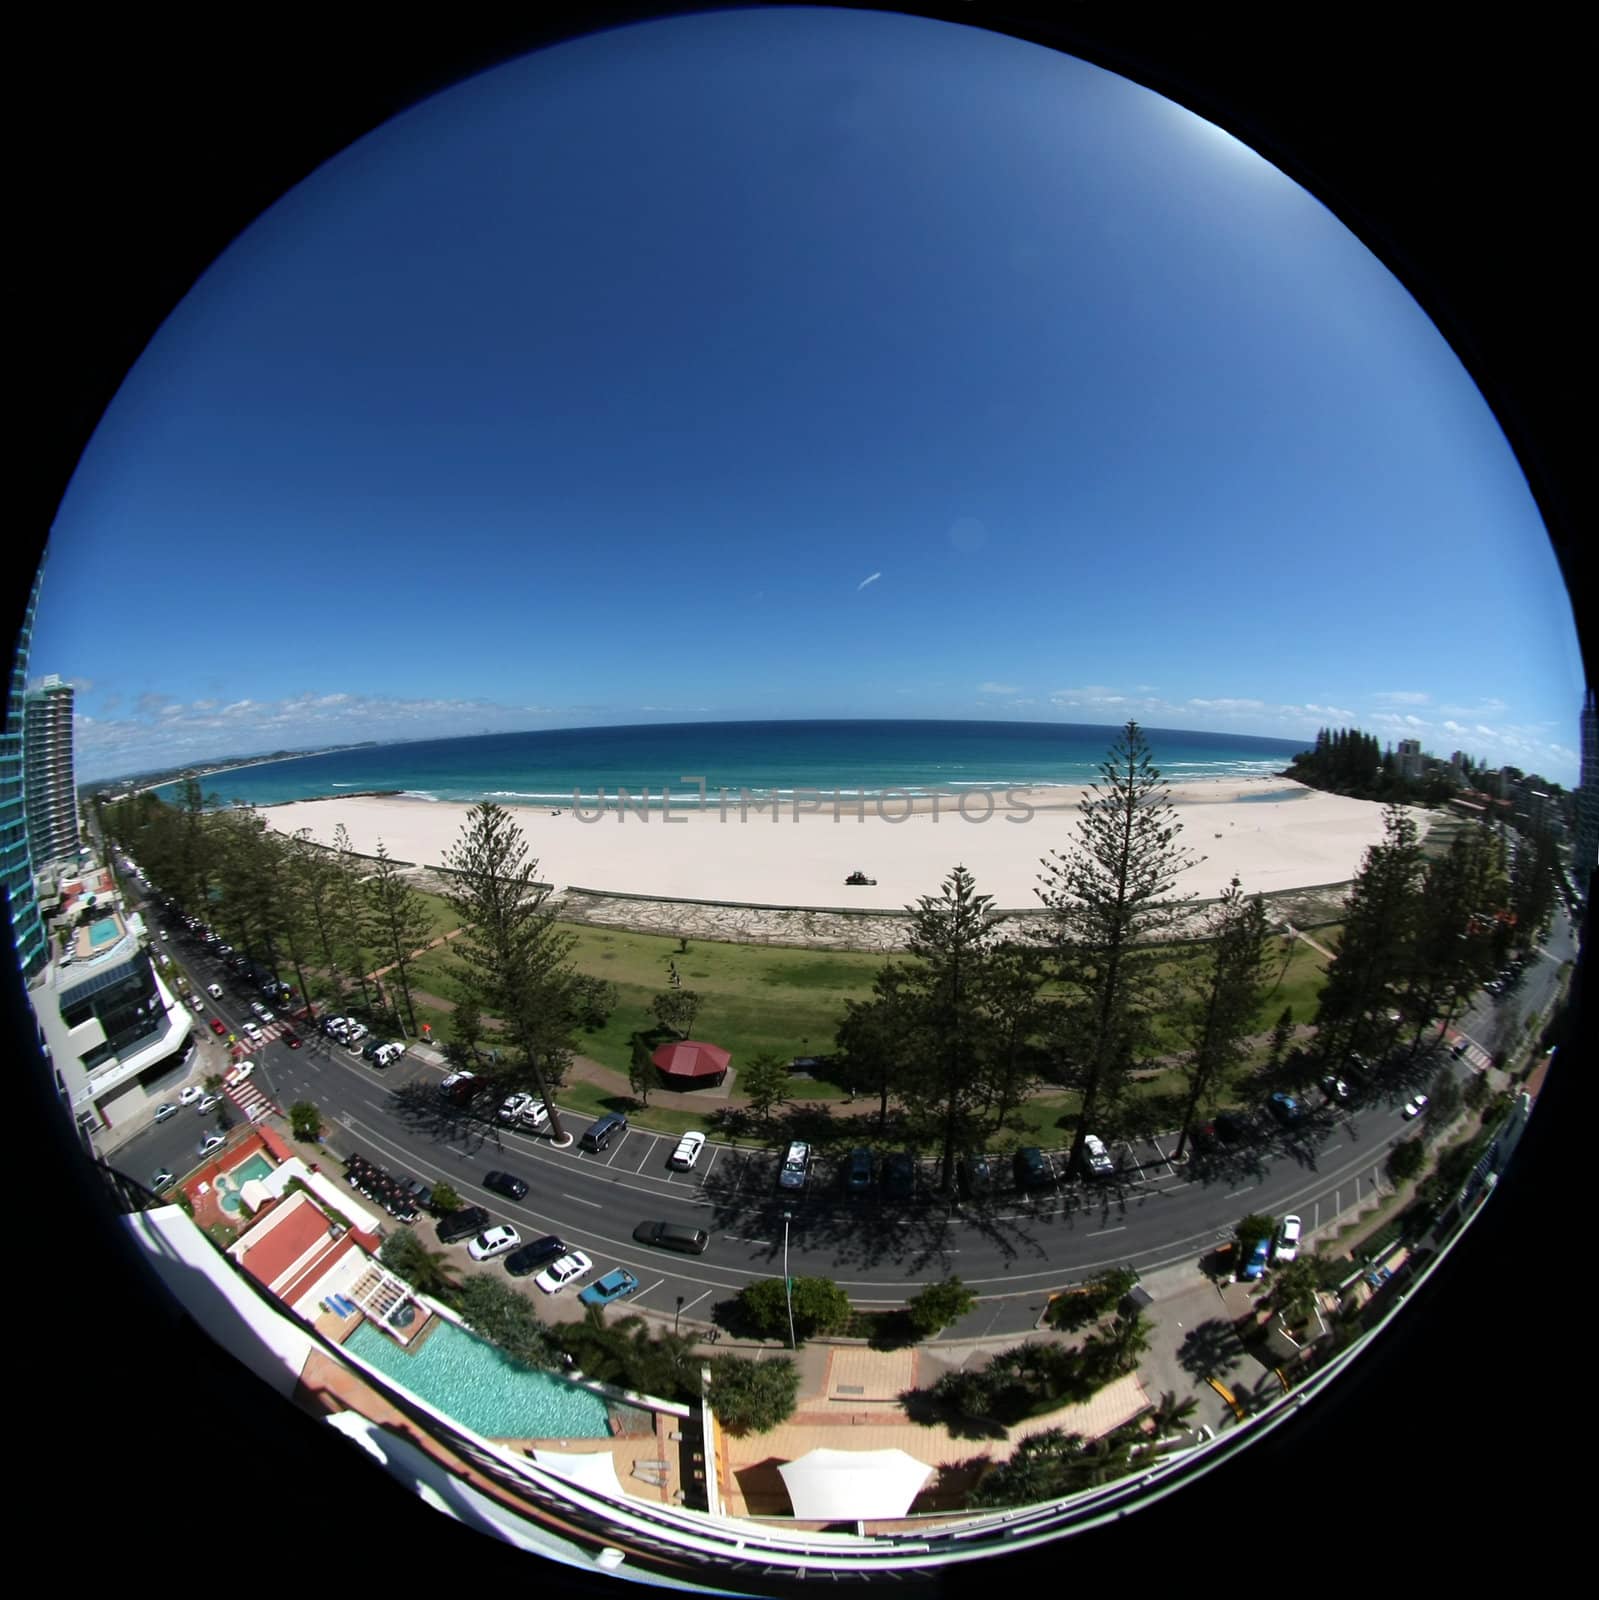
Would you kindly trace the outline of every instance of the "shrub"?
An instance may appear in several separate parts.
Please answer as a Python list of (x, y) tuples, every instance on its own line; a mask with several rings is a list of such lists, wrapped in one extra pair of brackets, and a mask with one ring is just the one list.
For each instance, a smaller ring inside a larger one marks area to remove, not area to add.
[(1388, 1156), (1387, 1169), (1390, 1179), (1396, 1183), (1402, 1183), (1417, 1176), (1425, 1163), (1424, 1149), (1420, 1138), (1408, 1138), (1395, 1145)]
[[(794, 1331), (796, 1343), (814, 1335), (838, 1331), (848, 1325), (852, 1313), (847, 1295), (831, 1279), (795, 1277), (791, 1293)], [(739, 1292), (738, 1304), (744, 1319), (755, 1333), (763, 1337), (787, 1339), (789, 1331), (789, 1298), (782, 1277), (756, 1280)]]
[(975, 1306), (977, 1297), (955, 1274), (944, 1281), (927, 1285), (908, 1304), (907, 1313), (912, 1328), (919, 1338), (929, 1338), (967, 1314)]
[(733, 1355), (720, 1355), (712, 1358), (709, 1400), (713, 1412), (726, 1430), (734, 1435), (765, 1432), (783, 1423), (793, 1412), (798, 1395), (799, 1375), (794, 1363), (785, 1357), (758, 1362)]

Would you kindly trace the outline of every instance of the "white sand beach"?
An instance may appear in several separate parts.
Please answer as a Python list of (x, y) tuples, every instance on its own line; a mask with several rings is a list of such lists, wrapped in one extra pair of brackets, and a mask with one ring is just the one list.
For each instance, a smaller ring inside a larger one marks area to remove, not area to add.
[[(782, 906), (898, 909), (937, 889), (952, 867), (963, 864), (1000, 909), (1036, 909), (1041, 857), (1072, 848), (1081, 790), (1012, 791), (1013, 810), (1001, 794), (984, 822), (987, 796), (968, 794), (963, 817), (953, 799), (921, 803), (909, 816), (907, 800), (888, 796), (880, 807), (825, 800), (820, 812), (751, 812), (741, 821), (736, 798), (723, 811), (712, 793), (706, 810), (672, 815), (614, 811), (589, 821), (569, 808), (511, 807), (544, 879), (556, 886), (664, 897)], [(1249, 893), (1344, 882), (1357, 872), (1365, 849), (1382, 836), (1380, 805), (1306, 789), (1280, 778), (1206, 780), (1170, 786), (1183, 828), (1178, 842), (1204, 859), (1184, 873), (1177, 888), (1207, 898), (1220, 894), (1235, 874)], [(355, 851), (371, 854), (381, 839), (392, 857), (420, 865), (440, 865), (460, 835), (469, 806), (404, 797), (356, 796), (290, 803), (261, 809), (270, 826), (331, 845), (336, 825), (344, 823)], [(845, 887), (844, 878), (856, 868), (877, 880), (875, 886)]]

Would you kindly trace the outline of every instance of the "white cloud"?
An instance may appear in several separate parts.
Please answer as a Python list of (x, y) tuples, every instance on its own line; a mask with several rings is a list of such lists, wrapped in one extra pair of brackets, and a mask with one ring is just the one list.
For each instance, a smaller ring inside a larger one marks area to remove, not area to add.
[(857, 591), (863, 590), (867, 586), (876, 582), (881, 578), (882, 572), (878, 571), (872, 573), (860, 582), (857, 587)]
[(1186, 704), (1200, 709), (1230, 711), (1263, 710), (1265, 703), (1257, 699), (1237, 698), (1224, 698), (1213, 699), (1191, 698)]
[(1384, 691), (1375, 693), (1372, 697), (1378, 703), (1389, 705), (1417, 705), (1428, 704), (1431, 695), (1423, 691), (1406, 691)]
[(978, 685), (978, 693), (983, 694), (1008, 695), (1018, 693), (1019, 686), (994, 682), (985, 682)]

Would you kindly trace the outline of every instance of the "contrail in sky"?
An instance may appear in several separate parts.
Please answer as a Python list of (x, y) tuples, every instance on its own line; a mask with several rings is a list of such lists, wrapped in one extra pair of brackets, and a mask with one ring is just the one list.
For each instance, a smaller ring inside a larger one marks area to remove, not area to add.
[(858, 592), (876, 581), (882, 576), (881, 572), (874, 572), (863, 580), (858, 586)]

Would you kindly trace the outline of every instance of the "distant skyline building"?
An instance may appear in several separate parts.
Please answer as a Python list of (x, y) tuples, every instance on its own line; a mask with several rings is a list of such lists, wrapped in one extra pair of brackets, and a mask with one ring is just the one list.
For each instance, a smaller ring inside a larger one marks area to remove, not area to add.
[(27, 832), (35, 870), (60, 859), (76, 862), (79, 845), (79, 829), (73, 746), (74, 689), (55, 674), (26, 692), (23, 750)]
[(1577, 795), (1577, 827), (1573, 864), (1577, 890), (1586, 897), (1599, 855), (1599, 712), (1594, 691), (1589, 689), (1584, 700), (1580, 724), (1580, 785)]
[(32, 631), (43, 568), (31, 590), (12, 665), (7, 711), (0, 740), (0, 883), (3, 887), (11, 935), (19, 966), (25, 978), (33, 977), (45, 963), (48, 947), (35, 891), (33, 864), (28, 833), (24, 763), (24, 740), (26, 721), (26, 686)]

